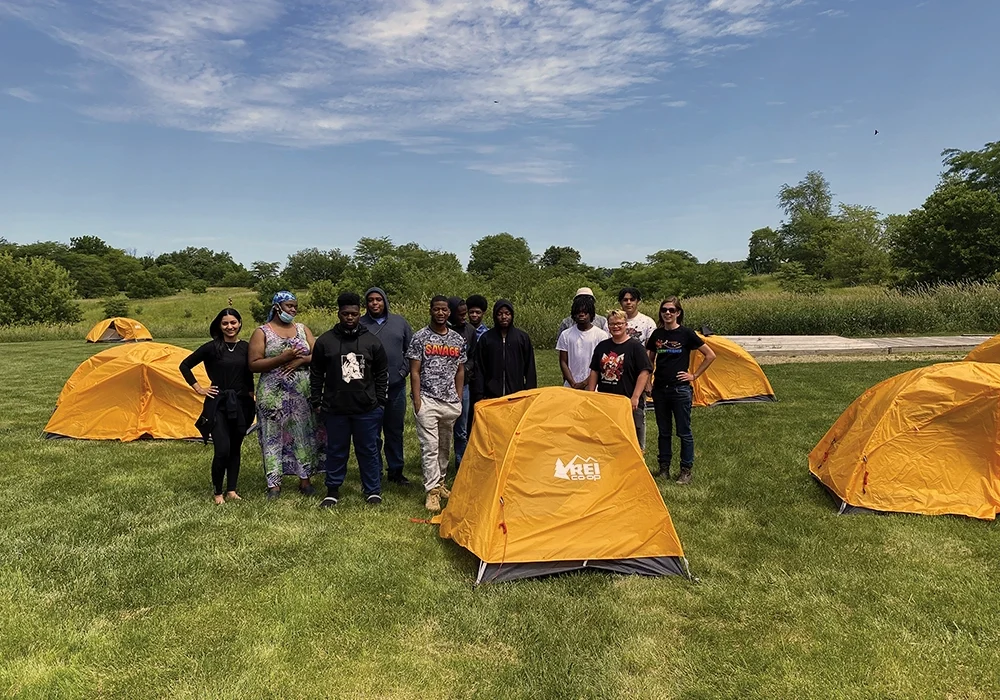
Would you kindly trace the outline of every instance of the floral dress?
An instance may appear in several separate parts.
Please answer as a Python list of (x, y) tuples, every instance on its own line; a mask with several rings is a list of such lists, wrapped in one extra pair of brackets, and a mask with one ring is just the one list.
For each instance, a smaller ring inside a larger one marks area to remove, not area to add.
[[(290, 377), (285, 377), (279, 368), (260, 374), (257, 386), (258, 434), (263, 456), (263, 464), (268, 488), (280, 487), (283, 474), (307, 480), (314, 472), (323, 471), (321, 446), (325, 441), (309, 405), (310, 381), (308, 366), (298, 368)], [(265, 358), (277, 357), (288, 347), (308, 347), (304, 325), (296, 323), (296, 337), (283, 338), (275, 333), (267, 323), (260, 327), (265, 336)]]

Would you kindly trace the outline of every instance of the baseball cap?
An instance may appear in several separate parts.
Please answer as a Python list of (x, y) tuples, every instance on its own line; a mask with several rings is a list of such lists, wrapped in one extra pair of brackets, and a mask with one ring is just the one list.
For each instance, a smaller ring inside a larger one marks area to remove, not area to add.
[(587, 295), (593, 297), (595, 296), (591, 288), (587, 287), (581, 287), (576, 292), (575, 296)]

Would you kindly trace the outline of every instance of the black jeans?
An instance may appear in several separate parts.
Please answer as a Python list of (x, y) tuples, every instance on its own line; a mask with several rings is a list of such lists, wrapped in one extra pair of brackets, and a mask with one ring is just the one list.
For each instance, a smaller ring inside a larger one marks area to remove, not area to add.
[(241, 448), (245, 436), (245, 432), (238, 429), (236, 419), (230, 419), (224, 410), (218, 410), (215, 416), (215, 422), (212, 432), (212, 437), (214, 449), (214, 456), (211, 469), (214, 491), (217, 496), (223, 494), (223, 480), (226, 476), (226, 491), (236, 491), (240, 468)]
[(672, 421), (676, 423), (676, 434), (681, 443), (680, 468), (690, 469), (694, 460), (694, 443), (691, 428), (691, 415), (693, 390), (690, 384), (680, 384), (659, 389), (655, 388), (652, 395), (658, 431), (658, 463), (661, 468), (669, 468), (672, 457)]

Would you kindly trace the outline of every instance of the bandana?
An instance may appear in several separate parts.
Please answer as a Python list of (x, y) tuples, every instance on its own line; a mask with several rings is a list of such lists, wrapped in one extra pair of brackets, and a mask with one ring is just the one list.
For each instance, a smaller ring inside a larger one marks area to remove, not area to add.
[(267, 317), (267, 322), (271, 321), (275, 314), (275, 306), (288, 301), (297, 300), (296, 296), (292, 293), (288, 291), (279, 291), (272, 297), (272, 304)]

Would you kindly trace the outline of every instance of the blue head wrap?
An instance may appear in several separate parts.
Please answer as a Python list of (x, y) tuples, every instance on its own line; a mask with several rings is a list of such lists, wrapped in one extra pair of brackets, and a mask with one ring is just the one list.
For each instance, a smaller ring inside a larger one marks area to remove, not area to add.
[(271, 321), (275, 314), (275, 306), (288, 301), (298, 300), (293, 293), (284, 290), (276, 292), (272, 299), (272, 305), (268, 313), (267, 322)]

